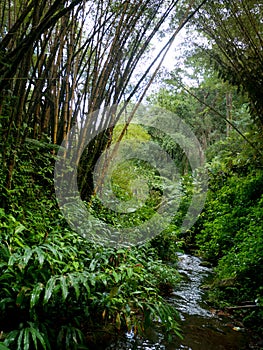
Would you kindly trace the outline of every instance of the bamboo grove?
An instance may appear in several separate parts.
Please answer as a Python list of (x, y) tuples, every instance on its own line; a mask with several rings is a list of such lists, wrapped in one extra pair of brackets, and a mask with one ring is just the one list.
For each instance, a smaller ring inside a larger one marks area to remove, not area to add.
[[(45, 1), (37, 2), (33, 1), (10, 1), (0, 6), (1, 16), (0, 70), (1, 74), (0, 91), (2, 134), (3, 166), (6, 171), (4, 188), (8, 190), (12, 189), (12, 178), (17, 158), (27, 139), (33, 139), (59, 146), (73, 125), (78, 122), (83, 126), (89, 114), (102, 107), (129, 101), (138, 92), (147, 73), (147, 68), (138, 78), (136, 84), (131, 85), (131, 78), (140, 62), (145, 59), (150, 42), (160, 29), (164, 21), (175, 18), (176, 12), (195, 11), (189, 3), (184, 4), (185, 10), (179, 1), (94, 1)], [(107, 130), (88, 148), (89, 160), (85, 164), (82, 176), (92, 182), (88, 175), (93, 165), (110, 138), (111, 130)], [(92, 184), (83, 188), (83, 195), (92, 193)], [(101, 118), (100, 123), (109, 123)]]

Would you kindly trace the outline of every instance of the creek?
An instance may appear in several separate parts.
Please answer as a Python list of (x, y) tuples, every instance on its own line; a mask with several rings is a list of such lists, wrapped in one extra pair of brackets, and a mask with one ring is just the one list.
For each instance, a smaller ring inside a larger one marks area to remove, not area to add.
[(142, 337), (136, 336), (131, 332), (118, 339), (105, 348), (107, 350), (133, 350), (137, 349), (152, 350), (177, 350), (181, 349), (194, 350), (245, 350), (250, 349), (246, 333), (231, 318), (227, 317), (222, 313), (213, 312), (205, 300), (205, 291), (201, 286), (208, 280), (212, 273), (212, 269), (202, 265), (202, 261), (197, 257), (180, 253), (177, 269), (182, 276), (182, 280), (169, 298), (167, 298), (168, 302), (175, 306), (180, 315), (180, 322), (181, 332), (183, 336), (182, 340), (175, 337), (173, 341), (169, 343), (165, 341), (165, 338), (158, 328), (149, 330), (146, 337)]

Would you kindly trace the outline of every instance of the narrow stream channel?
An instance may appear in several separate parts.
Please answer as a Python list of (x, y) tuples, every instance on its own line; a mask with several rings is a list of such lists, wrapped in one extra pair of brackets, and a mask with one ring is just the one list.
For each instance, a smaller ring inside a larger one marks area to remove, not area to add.
[(212, 269), (202, 266), (202, 262), (199, 258), (186, 254), (179, 254), (178, 270), (183, 277), (177, 288), (167, 300), (179, 311), (181, 320), (180, 324), (184, 340), (176, 338), (170, 343), (165, 342), (163, 334), (156, 329), (151, 329), (147, 337), (143, 338), (136, 336), (132, 333), (126, 334), (125, 337), (119, 339), (106, 348), (106, 350), (133, 350), (137, 349), (154, 350), (177, 350), (181, 349), (194, 350), (246, 350), (250, 349), (246, 335), (239, 328), (235, 328), (235, 325), (231, 319), (212, 313), (205, 301), (205, 294), (202, 285), (207, 278), (211, 277)]

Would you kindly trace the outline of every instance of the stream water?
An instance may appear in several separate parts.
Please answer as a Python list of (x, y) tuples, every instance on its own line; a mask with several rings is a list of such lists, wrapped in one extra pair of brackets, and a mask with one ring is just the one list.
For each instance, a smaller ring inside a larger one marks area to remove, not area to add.
[(178, 286), (167, 300), (179, 310), (180, 318), (180, 324), (183, 337), (183, 341), (175, 337), (171, 343), (167, 343), (163, 334), (157, 329), (151, 329), (144, 338), (135, 335), (131, 332), (120, 338), (115, 342), (109, 345), (105, 350), (133, 350), (137, 349), (152, 350), (177, 350), (181, 349), (194, 350), (246, 350), (250, 349), (249, 343), (245, 333), (232, 319), (212, 312), (205, 301), (205, 293), (201, 285), (211, 276), (212, 270), (204, 266), (199, 258), (186, 254), (179, 254), (178, 269), (183, 278)]

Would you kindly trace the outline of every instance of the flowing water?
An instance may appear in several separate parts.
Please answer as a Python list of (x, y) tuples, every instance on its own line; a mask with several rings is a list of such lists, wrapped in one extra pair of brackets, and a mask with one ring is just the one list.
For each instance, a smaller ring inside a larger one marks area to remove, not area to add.
[(151, 329), (144, 338), (136, 336), (131, 332), (120, 338), (115, 342), (110, 344), (106, 349), (109, 350), (131, 350), (135, 349), (156, 350), (177, 350), (181, 349), (194, 350), (245, 350), (250, 349), (246, 335), (238, 325), (231, 319), (212, 312), (205, 301), (205, 294), (202, 285), (211, 275), (212, 271), (210, 268), (203, 266), (199, 258), (186, 254), (179, 254), (178, 269), (183, 278), (178, 286), (167, 300), (179, 311), (181, 321), (180, 322), (183, 340), (174, 337), (173, 341), (169, 343), (165, 342), (164, 335), (157, 329)]

